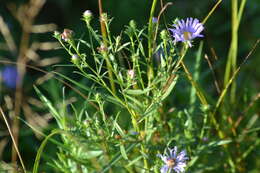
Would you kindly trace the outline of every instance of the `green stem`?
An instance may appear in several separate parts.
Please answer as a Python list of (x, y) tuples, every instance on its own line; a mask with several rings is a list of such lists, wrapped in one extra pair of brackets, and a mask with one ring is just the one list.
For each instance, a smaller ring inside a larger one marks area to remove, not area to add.
[[(115, 83), (114, 83), (112, 70), (112, 66), (110, 61), (107, 55), (107, 53), (104, 53), (104, 57), (106, 62), (106, 65), (108, 70), (109, 80), (113, 93), (116, 93)], [(107, 42), (108, 44), (107, 37), (107, 33), (105, 21), (102, 19), (101, 20), (100, 18), (100, 22), (102, 37), (104, 46), (107, 48)], [(99, 14), (101, 18), (102, 18), (103, 10), (102, 7), (102, 0), (100, 0), (98, 1), (99, 5)]]
[(153, 78), (154, 73), (153, 70), (153, 62), (152, 58), (153, 50), (153, 25), (154, 27), (152, 20), (152, 19), (154, 15), (155, 7), (156, 9), (157, 0), (153, 0), (152, 6), (151, 8), (149, 21), (148, 30), (148, 65), (149, 63), (148, 68), (148, 76), (149, 84)]
[[(231, 35), (232, 37), (230, 47), (228, 54), (228, 59), (226, 67), (225, 75), (224, 80), (224, 85), (225, 87), (230, 79), (230, 77), (232, 74), (236, 69), (236, 65), (238, 45), (238, 24), (239, 26), (238, 19), (238, 1), (236, 0), (232, 0), (231, 3), (232, 16), (231, 17), (231, 24), (232, 28)], [(231, 102), (234, 103), (235, 99), (235, 89), (236, 87), (235, 82), (234, 82), (231, 87)]]

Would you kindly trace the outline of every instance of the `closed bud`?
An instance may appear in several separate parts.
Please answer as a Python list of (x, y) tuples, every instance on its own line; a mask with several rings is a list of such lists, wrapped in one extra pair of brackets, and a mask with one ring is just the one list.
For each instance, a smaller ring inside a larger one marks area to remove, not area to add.
[(78, 55), (74, 54), (73, 56), (72, 54), (71, 61), (72, 63), (77, 64), (78, 64), (79, 60), (79, 59)]
[(66, 42), (72, 38), (73, 31), (69, 29), (64, 29), (63, 34), (62, 32), (61, 37), (65, 42), (66, 40)]
[(93, 15), (91, 11), (90, 10), (87, 10), (83, 13), (83, 17), (86, 22), (90, 22), (93, 17)]
[(101, 43), (100, 47), (97, 48), (100, 53), (102, 54), (106, 52), (107, 52), (108, 49), (107, 48), (104, 43)]
[(136, 28), (136, 22), (133, 20), (132, 19), (129, 23), (130, 27), (135, 30)]
[(101, 21), (107, 23), (108, 22), (108, 18), (107, 13), (102, 13), (100, 19)]
[(130, 79), (133, 79), (135, 75), (135, 73), (133, 69), (129, 70), (128, 69), (127, 74)]
[(168, 38), (168, 34), (166, 30), (162, 30), (160, 34), (162, 40), (167, 40)]
[(61, 33), (58, 31), (54, 31), (54, 37), (58, 39), (60, 38)]
[(95, 95), (95, 99), (97, 102), (101, 102), (101, 97), (99, 93), (98, 93), (96, 94)]
[(116, 45), (120, 45), (119, 44), (121, 40), (121, 36), (117, 36), (116, 39)]

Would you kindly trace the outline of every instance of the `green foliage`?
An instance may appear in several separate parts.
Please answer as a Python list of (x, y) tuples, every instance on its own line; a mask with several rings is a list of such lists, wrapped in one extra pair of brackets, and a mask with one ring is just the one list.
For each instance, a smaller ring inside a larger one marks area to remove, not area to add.
[[(205, 17), (203, 21), (206, 30), (202, 41), (195, 40), (192, 48), (185, 43), (174, 43), (171, 34), (168, 30), (167, 16), (162, 15), (157, 24), (152, 19), (160, 8), (156, 0), (151, 2), (151, 10), (149, 18), (143, 27), (138, 24), (143, 19), (132, 20), (122, 29), (113, 26), (117, 21), (117, 16), (113, 21), (107, 13), (103, 13), (99, 19), (90, 13), (84, 13), (82, 19), (85, 25), (81, 33), (66, 29), (62, 33), (55, 31), (54, 36), (70, 58), (71, 65), (62, 65), (56, 66), (66, 70), (62, 72), (51, 72), (59, 81), (63, 81), (63, 88), (53, 80), (40, 86), (34, 86), (35, 92), (44, 105), (44, 109), (49, 112), (55, 121), (50, 133), (46, 135), (38, 131), (44, 138), (37, 152), (32, 171), (34, 173), (43, 171), (71, 173), (108, 172), (160, 172), (160, 168), (165, 164), (157, 155), (177, 145), (180, 150), (185, 149), (189, 158), (185, 170), (196, 173), (205, 172), (256, 172), (260, 168), (258, 159), (259, 155), (259, 97), (258, 88), (251, 87), (240, 81), (240, 77), (246, 74), (244, 67), (248, 66), (248, 60), (257, 48), (259, 41), (248, 50), (241, 63), (239, 59), (239, 30), (242, 25), (246, 4), (250, 5), (254, 2), (232, 0), (232, 21), (231, 30), (232, 36), (229, 51), (216, 52), (208, 42), (210, 23), (219, 4), (226, 9), (230, 8), (226, 2), (218, 1), (216, 5), (210, 4), (213, 8), (204, 13)], [(7, 164), (0, 162), (0, 169), (7, 170)], [(57, 150), (51, 153), (47, 153), (54, 145)], [(22, 120), (36, 132), (35, 127)], [(96, 26), (100, 19), (101, 31)], [(120, 19), (121, 23), (126, 16), (123, 14)], [(222, 40), (222, 45), (217, 48), (229, 43)], [(181, 5), (185, 2), (177, 2), (177, 6)], [(113, 3), (103, 2), (108, 6)], [(177, 19), (169, 19), (175, 23)], [(119, 34), (113, 34), (116, 29)], [(225, 57), (217, 60), (218, 56)], [(210, 46), (211, 53), (207, 52)], [(126, 0), (121, 5), (127, 4)], [(208, 2), (201, 5), (206, 6)]]

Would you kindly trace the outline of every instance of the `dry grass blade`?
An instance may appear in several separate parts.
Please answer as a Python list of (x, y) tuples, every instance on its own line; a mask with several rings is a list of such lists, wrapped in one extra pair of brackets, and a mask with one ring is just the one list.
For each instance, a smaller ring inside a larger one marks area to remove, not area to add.
[(212, 71), (212, 74), (214, 78), (214, 83), (217, 90), (218, 94), (220, 94), (220, 89), (217, 79), (216, 75), (211, 62), (210, 61), (206, 53), (204, 57), (206, 59), (211, 71)]
[(7, 120), (5, 115), (2, 109), (2, 107), (0, 107), (0, 112), (5, 122), (8, 129), (10, 135), (13, 142), (13, 145), (16, 151), (19, 158), (21, 164), (24, 171), (24, 173), (26, 173), (26, 169), (21, 156), (19, 150), (17, 146), (13, 135), (10, 127)]

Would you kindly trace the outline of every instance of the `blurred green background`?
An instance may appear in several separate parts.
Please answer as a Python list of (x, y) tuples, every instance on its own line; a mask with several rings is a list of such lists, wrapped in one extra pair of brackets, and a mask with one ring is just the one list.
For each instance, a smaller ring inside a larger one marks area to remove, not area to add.
[[(52, 23), (56, 25), (56, 30), (62, 32), (64, 28), (68, 28), (74, 31), (77, 37), (81, 37), (86, 31), (85, 25), (81, 19), (84, 11), (88, 9), (92, 11), (94, 15), (93, 25), (96, 25), (96, 29), (99, 30), (98, 13), (98, 0), (47, 0), (44, 4), (37, 15), (34, 20), (34, 24), (45, 24)], [(208, 20), (205, 25), (204, 38), (204, 53), (212, 59), (215, 53), (219, 60), (213, 64), (217, 69), (217, 79), (221, 84), (223, 79), (229, 46), (231, 38), (231, 0), (224, 0)], [(135, 20), (140, 28), (148, 23), (149, 12), (152, 1), (142, 0), (111, 0), (107, 1), (103, 1), (103, 11), (113, 18), (111, 29), (113, 34), (118, 36), (131, 19)], [(260, 0), (248, 0), (245, 9), (239, 28), (239, 36), (238, 65), (244, 59), (252, 48), (256, 40), (260, 38)], [(172, 22), (176, 17), (180, 18), (193, 17), (203, 20), (217, 1), (215, 0), (175, 0), (169, 1), (169, 0), (162, 3), (172, 2), (173, 4), (167, 8), (161, 21), (161, 28), (169, 27)], [(254, 94), (259, 92), (260, 84), (260, 52), (258, 47), (244, 67), (237, 79), (238, 85), (238, 93), (246, 92)], [(30, 2), (25, 0), (0, 0), (0, 14), (11, 32), (15, 43), (19, 50), (22, 34), (22, 27), (15, 17), (14, 13), (19, 7)], [(40, 143), (40, 138), (36, 137), (30, 128), (23, 123), (20, 123), (20, 142), (21, 153), (28, 168), (32, 166), (35, 155)], [(38, 67), (47, 71), (54, 69), (75, 78), (71, 73), (72, 68), (58, 67), (52, 65), (57, 64), (68, 64), (71, 58), (62, 50), (57, 49), (59, 45), (48, 51), (37, 51), (41, 60), (50, 57), (59, 57), (59, 62)], [(32, 85), (44, 77), (44, 73), (27, 68), (23, 84), (23, 93), (24, 99), (37, 98), (34, 93)], [(0, 117), (0, 159), (6, 162), (10, 162), (11, 158), (11, 141), (8, 137), (5, 124)], [(46, 95), (51, 96), (54, 102), (61, 100), (61, 96), (62, 84), (57, 82), (50, 80), (43, 83), (46, 89)], [(0, 101), (1, 105), (10, 116), (10, 110), (6, 105), (6, 96), (9, 96), (14, 104), (15, 94), (13, 89), (9, 88), (1, 81), (0, 88)], [(19, 54), (10, 52), (6, 47), (5, 42), (5, 38), (0, 33), (0, 60), (8, 60), (16, 62)], [(52, 37), (53, 32), (47, 32), (42, 34), (31, 34), (29, 40), (30, 44), (34, 42), (53, 42), (57, 41)], [(204, 86), (209, 82), (208, 91), (214, 86), (212, 76), (207, 73), (209, 68), (204, 58), (201, 67), (205, 74), (205, 78), (201, 79)], [(54, 121), (49, 119), (45, 121), (49, 124), (43, 127), (44, 131), (47, 134), (55, 125)], [(45, 158), (52, 158), (51, 154), (55, 154), (55, 145), (53, 148), (51, 143), (46, 151)], [(36, 112), (41, 116), (49, 114), (40, 107), (38, 108), (31, 104), (28, 105), (32, 105), (32, 110)], [(176, 95), (179, 101), (178, 104), (183, 105), (187, 102), (181, 93)], [(191, 52), (190, 57), (186, 58), (188, 66), (194, 62)], [(196, 43), (190, 52), (197, 50), (199, 41), (195, 41)], [(160, 3), (157, 4), (156, 14), (160, 13)], [(28, 61), (28, 65), (37, 66), (34, 61)], [(8, 64), (0, 63), (0, 71)], [(22, 114), (27, 114), (23, 110)], [(25, 115), (22, 118), (26, 120)]]

